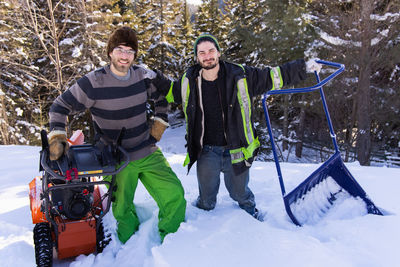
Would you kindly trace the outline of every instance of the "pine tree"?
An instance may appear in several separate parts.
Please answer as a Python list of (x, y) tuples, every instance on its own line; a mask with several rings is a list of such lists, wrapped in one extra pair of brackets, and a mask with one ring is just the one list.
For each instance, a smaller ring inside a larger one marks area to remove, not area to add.
[[(398, 45), (399, 27), (399, 16), (393, 14), (399, 14), (400, 4), (398, 0), (386, 1), (358, 0), (342, 2), (324, 1), (314, 1), (312, 5), (315, 17), (315, 24), (320, 34), (319, 43), (319, 53), (325, 58), (346, 64), (346, 71), (340, 80), (335, 82), (335, 87), (343, 89), (339, 93), (335, 93), (331, 96), (335, 101), (333, 110), (337, 110), (336, 121), (341, 126), (337, 132), (344, 132), (343, 142), (346, 146), (348, 153), (355, 142), (357, 157), (361, 165), (368, 165), (373, 147), (372, 136), (375, 130), (385, 128), (384, 124), (392, 120), (388, 117), (395, 114), (385, 111), (394, 109), (387, 105), (381, 105), (382, 102), (393, 103), (392, 101), (378, 98), (382, 91), (387, 91), (390, 83), (381, 83), (387, 72), (386, 81), (389, 73), (396, 72), (396, 65), (399, 61)], [(378, 118), (378, 114), (387, 114), (385, 122)]]
[(8, 16), (8, 23), (7, 28), (13, 32), (8, 31), (9, 36), (5, 37), (6, 45), (2, 51), (2, 57), (5, 63), (2, 66), (5, 80), (9, 80), (9, 83), (2, 82), (7, 100), (15, 107), (17, 112), (9, 118), (12, 123), (11, 135), (15, 136), (18, 143), (34, 143), (33, 134), (36, 134), (36, 143), (40, 128), (43, 127), (44, 121), (47, 121), (45, 109), (48, 104), (48, 99), (53, 91), (60, 92), (64, 79), (62, 73), (62, 66), (59, 50), (60, 33), (58, 29), (63, 32), (65, 23), (61, 22), (57, 28), (56, 14), (60, 9), (64, 10), (63, 15), (66, 22), (69, 13), (62, 4), (56, 8), (47, 8), (54, 3), (49, 2), (45, 3), (38, 3), (31, 1), (26, 1), (25, 3), (13, 2), (13, 5), (8, 4), (8, 8), (13, 10), (8, 14), (13, 14), (13, 16)]
[(8, 1), (0, 1), (0, 8), (0, 64), (0, 129), (1, 133), (0, 140), (0, 144), (6, 144), (19, 143), (18, 140), (19, 129), (16, 129), (16, 122), (18, 119), (22, 105), (14, 100), (28, 98), (21, 88), (21, 87), (25, 78), (21, 78), (18, 71), (18, 65), (22, 65), (19, 62), (23, 61), (24, 49), (21, 48), (26, 40), (22, 29), (13, 26), (18, 18), (9, 14), (13, 14), (15, 6)]
[[(48, 110), (54, 99), (79, 78), (89, 71), (105, 64), (105, 38), (100, 34), (106, 27), (98, 27), (99, 23), (105, 16), (100, 19), (101, 12), (96, 12), (99, 6), (104, 6), (104, 1), (92, 1), (88, 5), (83, 1), (74, 1), (13, 1), (13, 5), (7, 2), (1, 2), (2, 10), (7, 10), (4, 26), (2, 48), (1, 81), (4, 94), (3, 101), (8, 110), (17, 110), (10, 113), (8, 119), (11, 128), (9, 130), (15, 138), (14, 143), (35, 144), (39, 143), (39, 133), (41, 128), (46, 128), (48, 120)], [(87, 114), (79, 114), (70, 118), (69, 125), (75, 128), (88, 129), (90, 125), (87, 118)], [(80, 120), (78, 125), (72, 125)]]
[(199, 7), (197, 14), (195, 18), (195, 23), (193, 29), (196, 37), (204, 33), (208, 33), (214, 35), (217, 39), (221, 48), (222, 52), (222, 58), (225, 58), (225, 50), (228, 49), (228, 25), (230, 24), (230, 20), (226, 13), (225, 9), (225, 5), (223, 1), (213, 0), (204, 0)]
[(228, 41), (226, 55), (227, 59), (249, 65), (256, 66), (262, 65), (259, 54), (262, 48), (258, 42), (257, 36), (263, 29), (263, 25), (262, 21), (264, 20), (263, 16), (268, 12), (266, 1), (244, 0), (240, 1), (225, 1), (226, 5), (227, 15), (232, 22), (228, 30)]
[(192, 24), (190, 20), (189, 7), (186, 0), (180, 4), (179, 20), (175, 25), (175, 34), (172, 38), (171, 42), (176, 49), (179, 55), (179, 59), (178, 59), (176, 68), (178, 75), (182, 75), (187, 68), (194, 63), (193, 43), (196, 37), (195, 37)]
[[(228, 57), (233, 59), (240, 60), (245, 64), (258, 67), (276, 66), (291, 60), (300, 58), (304, 58), (304, 53), (312, 39), (312, 28), (308, 25), (304, 15), (306, 13), (307, 1), (283, 1), (279, 0), (261, 1), (243, 0), (241, 1), (227, 1), (227, 7), (231, 21), (234, 21), (233, 26), (230, 31), (229, 36), (230, 43), (228, 53)], [(278, 123), (283, 124), (283, 150), (288, 150), (288, 140), (293, 141), (297, 143), (297, 154), (301, 157), (301, 140), (303, 136), (304, 107), (294, 104), (299, 102), (297, 97), (290, 95), (274, 97), (270, 104), (272, 108), (276, 109), (276, 115), (271, 117), (272, 121), (277, 121), (277, 118), (284, 118)], [(255, 99), (255, 110), (256, 118), (261, 124), (261, 126), (265, 126), (264, 114), (260, 102), (260, 96)]]
[(170, 43), (175, 33), (175, 29), (173, 25), (178, 6), (176, 1), (170, 1), (160, 0), (158, 1), (152, 1), (150, 4), (151, 6), (143, 16), (144, 26), (141, 38), (148, 40), (148, 46), (145, 45), (146, 49), (143, 59), (144, 63), (150, 67), (150, 68), (159, 70), (164, 73), (176, 75), (177, 63), (179, 56), (178, 52), (175, 47)]

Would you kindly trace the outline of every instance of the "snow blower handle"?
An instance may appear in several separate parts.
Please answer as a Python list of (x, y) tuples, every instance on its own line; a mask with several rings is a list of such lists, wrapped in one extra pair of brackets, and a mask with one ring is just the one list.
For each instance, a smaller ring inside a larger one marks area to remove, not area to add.
[[(39, 171), (45, 171), (55, 178), (63, 180), (66, 178), (62, 174), (57, 172), (50, 166), (49, 151), (49, 146), (47, 136), (47, 132), (44, 130), (41, 131), (42, 149), (40, 152), (40, 162)], [(122, 155), (125, 161), (118, 168), (112, 171), (108, 170), (101, 173), (101, 176), (114, 175), (118, 173), (124, 169), (130, 162), (130, 158), (128, 152), (121, 146), (119, 141), (115, 146), (115, 150), (118, 150)], [(90, 176), (89, 172), (88, 174), (78, 175), (78, 177), (86, 177)], [(90, 145), (81, 145), (75, 147), (88, 147), (90, 150)]]
[[(63, 180), (65, 179), (65, 177), (52, 169), (49, 165), (49, 154), (48, 150), (42, 150), (41, 153), (40, 160), (40, 164), (41, 168), (50, 174), (55, 178)], [(114, 175), (118, 173), (124, 169), (129, 163), (130, 162), (130, 158), (128, 152), (123, 148), (119, 146), (116, 148), (122, 153), (126, 160), (119, 167), (113, 171), (102, 172), (100, 176), (109, 176)], [(92, 176), (88, 174), (84, 174), (82, 175), (78, 175), (78, 179), (80, 177), (85, 177)]]
[(317, 77), (317, 84), (313, 86), (301, 88), (286, 89), (276, 90), (271, 90), (266, 93), (265, 94), (266, 98), (269, 95), (284, 94), (303, 93), (307, 92), (311, 92), (319, 89), (323, 86), (342, 72), (344, 71), (345, 67), (343, 64), (332, 62), (321, 60), (316, 60), (316, 62), (320, 64), (337, 68), (337, 70), (333, 73), (321, 81), (319, 81), (319, 77), (317, 73), (315, 73)]

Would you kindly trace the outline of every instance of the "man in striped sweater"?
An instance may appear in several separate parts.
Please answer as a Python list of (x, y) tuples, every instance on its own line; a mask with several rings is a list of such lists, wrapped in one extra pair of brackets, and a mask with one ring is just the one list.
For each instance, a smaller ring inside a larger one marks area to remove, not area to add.
[[(158, 93), (155, 86), (157, 76), (153, 71), (133, 65), (138, 49), (138, 44), (135, 32), (130, 27), (121, 27), (110, 36), (107, 47), (107, 54), (111, 64), (86, 74), (55, 100), (50, 109), (50, 131), (49, 136), (50, 159), (55, 160), (62, 156), (68, 148), (66, 137), (65, 127), (67, 116), (87, 109), (91, 112), (96, 130), (111, 139), (115, 140), (122, 128), (126, 128), (121, 144), (129, 153), (131, 161), (127, 167), (116, 176), (117, 191), (113, 195), (115, 199), (112, 205), (113, 214), (118, 223), (117, 233), (120, 241), (124, 243), (138, 230), (139, 221), (133, 202), (135, 192), (139, 179), (157, 203), (159, 208), (159, 232), (162, 241), (168, 233), (176, 232), (185, 216), (186, 204), (183, 187), (160, 150), (155, 144), (161, 137), (167, 125), (167, 102), (163, 96)], [(148, 99), (154, 100), (155, 112), (155, 120), (150, 127), (146, 114), (146, 104)]]

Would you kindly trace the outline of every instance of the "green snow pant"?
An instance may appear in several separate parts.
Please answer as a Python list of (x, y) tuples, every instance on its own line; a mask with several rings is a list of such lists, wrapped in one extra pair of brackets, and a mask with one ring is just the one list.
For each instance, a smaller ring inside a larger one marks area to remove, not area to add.
[(184, 198), (184, 190), (179, 179), (178, 179), (160, 150), (160, 148), (150, 155), (142, 159), (131, 161), (126, 168), (116, 175), (116, 180), (117, 190), (113, 193), (114, 199), (112, 206), (113, 214), (118, 223), (118, 227), (117, 232), (119, 240), (124, 243), (137, 231), (140, 223), (135, 208), (133, 201), (135, 192), (139, 179), (156, 202), (159, 208), (159, 212), (158, 217), (159, 221), (158, 225), (160, 236), (162, 242), (166, 234), (176, 232), (185, 217), (186, 201)]

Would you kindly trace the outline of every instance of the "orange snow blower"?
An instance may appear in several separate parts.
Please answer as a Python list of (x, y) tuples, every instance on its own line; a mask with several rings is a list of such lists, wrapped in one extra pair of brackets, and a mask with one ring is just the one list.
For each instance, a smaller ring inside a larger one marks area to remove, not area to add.
[[(116, 174), (126, 167), (129, 162), (129, 157), (127, 153), (120, 145), (123, 129), (116, 142), (105, 141), (102, 137), (95, 145), (89, 144), (83, 144), (83, 137), (80, 133), (74, 140), (69, 140), (71, 145), (66, 154), (56, 161), (49, 160), (49, 147), (46, 130), (41, 132), (42, 146), (40, 153), (40, 169), (43, 173), (41, 177), (36, 177), (29, 183), (29, 193), (32, 221), (35, 225), (33, 232), (36, 262), (37, 266), (52, 266), (54, 256), (59, 259), (73, 257), (81, 254), (100, 253), (110, 240), (110, 236), (105, 236), (102, 220), (105, 214), (109, 211), (112, 199), (111, 193), (116, 189), (115, 182)], [(112, 179), (103, 180), (104, 176), (108, 176)], [(125, 161), (120, 165), (121, 160)]]

